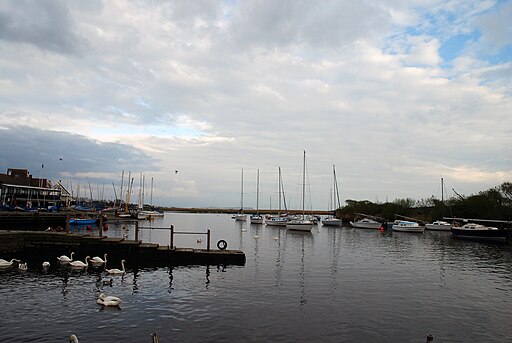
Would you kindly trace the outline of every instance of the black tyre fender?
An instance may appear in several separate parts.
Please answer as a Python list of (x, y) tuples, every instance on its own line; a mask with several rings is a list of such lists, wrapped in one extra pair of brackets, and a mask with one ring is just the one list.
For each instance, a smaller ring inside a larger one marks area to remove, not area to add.
[(217, 242), (217, 246), (219, 250), (225, 250), (227, 247), (227, 242), (224, 240), (220, 240)]

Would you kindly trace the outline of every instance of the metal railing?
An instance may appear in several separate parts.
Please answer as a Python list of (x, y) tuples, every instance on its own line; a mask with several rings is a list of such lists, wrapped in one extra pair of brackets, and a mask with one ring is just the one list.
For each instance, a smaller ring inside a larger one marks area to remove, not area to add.
[(136, 240), (138, 240), (138, 230), (142, 230), (140, 229), (146, 230), (150, 229), (151, 230), (168, 230), (170, 231), (169, 240), (169, 245), (173, 250), (174, 246), (174, 235), (178, 234), (187, 235), (191, 234), (198, 235), (206, 235), (206, 247), (207, 251), (210, 251), (211, 245), (211, 230), (207, 228), (207, 232), (196, 232), (180, 231), (176, 231), (175, 232), (173, 224), (169, 227), (139, 227), (137, 223), (136, 228)]

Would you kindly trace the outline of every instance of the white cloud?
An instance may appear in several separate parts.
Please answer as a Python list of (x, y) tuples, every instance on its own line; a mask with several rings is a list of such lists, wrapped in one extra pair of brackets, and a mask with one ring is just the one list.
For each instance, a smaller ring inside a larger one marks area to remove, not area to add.
[[(350, 3), (297, 1), (224, 2), (204, 1), (143, 2), (55, 3), (55, 10), (66, 15), (53, 26), (65, 29), (58, 38), (37, 41), (0, 35), (0, 127), (19, 130), (20, 150), (24, 131), (18, 125), (39, 129), (37, 139), (51, 139), (52, 135), (80, 134), (89, 138), (96, 154), (100, 154), (102, 143), (110, 147), (109, 153), (125, 160), (117, 169), (153, 174), (161, 203), (188, 206), (237, 206), (239, 199), (239, 170), (247, 169), (247, 187), (254, 182), (257, 167), (262, 171), (262, 197), (272, 197), (278, 166), (282, 166), (292, 194), (295, 189), (303, 149), (307, 150), (314, 207), (326, 207), (333, 163), (338, 166), (343, 198), (361, 198), (428, 197), (441, 174), (454, 182), (457, 189), (476, 191), (509, 179), (512, 160), (510, 153), (512, 118), (511, 59), (499, 64), (480, 59), (478, 51), (491, 45), (497, 49), (511, 43), (506, 18), (511, 6), (487, 1), (403, 1)], [(475, 40), (446, 67), (438, 52), (448, 37), (481, 29), (483, 39)], [(119, 183), (114, 163), (105, 170), (95, 162), (94, 169), (78, 170), (67, 164), (55, 174), (73, 178), (104, 178)], [(25, 15), (27, 23), (37, 20), (36, 12), (10, 2), (8, 9)], [(76, 160), (98, 159), (80, 149)], [(125, 146), (133, 147), (136, 162), (132, 162)], [(0, 157), (8, 163), (15, 158), (3, 152)], [(142, 153), (151, 163), (139, 162)], [(247, 195), (248, 207), (256, 200)]]

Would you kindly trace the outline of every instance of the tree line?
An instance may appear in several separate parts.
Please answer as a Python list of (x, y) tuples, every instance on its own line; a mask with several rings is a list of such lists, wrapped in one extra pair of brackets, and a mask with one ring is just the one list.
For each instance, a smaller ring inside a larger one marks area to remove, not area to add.
[(396, 219), (396, 215), (406, 216), (424, 221), (429, 221), (438, 220), (447, 217), (472, 218), (498, 220), (512, 221), (512, 182), (504, 182), (499, 186), (467, 196), (458, 195), (458, 197), (452, 197), (443, 201), (437, 199), (433, 196), (426, 199), (416, 200), (411, 198), (397, 199), (391, 202), (381, 203), (374, 203), (368, 200), (358, 201), (349, 199), (345, 201), (347, 205), (337, 210), (337, 216), (347, 220), (351, 220), (359, 213), (380, 217), (389, 221)]

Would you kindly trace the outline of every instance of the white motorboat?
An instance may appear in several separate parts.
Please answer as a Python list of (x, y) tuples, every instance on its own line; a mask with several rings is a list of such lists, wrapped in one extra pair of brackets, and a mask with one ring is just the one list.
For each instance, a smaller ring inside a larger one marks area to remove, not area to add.
[(267, 219), (265, 219), (265, 224), (269, 226), (286, 226), (288, 221), (289, 220), (285, 217), (277, 216), (270, 216), (272, 217), (267, 217)]
[(369, 229), (379, 229), (383, 226), (382, 225), (381, 223), (375, 220), (368, 218), (364, 218), (354, 222), (350, 220), (350, 224), (354, 227), (356, 228)]
[(426, 224), (425, 227), (428, 230), (447, 231), (450, 231), (453, 225), (445, 221), (434, 221), (434, 222)]
[(405, 232), (419, 233), (423, 233), (425, 229), (425, 226), (421, 226), (416, 222), (402, 220), (398, 220), (393, 224), (392, 228), (394, 231)]

